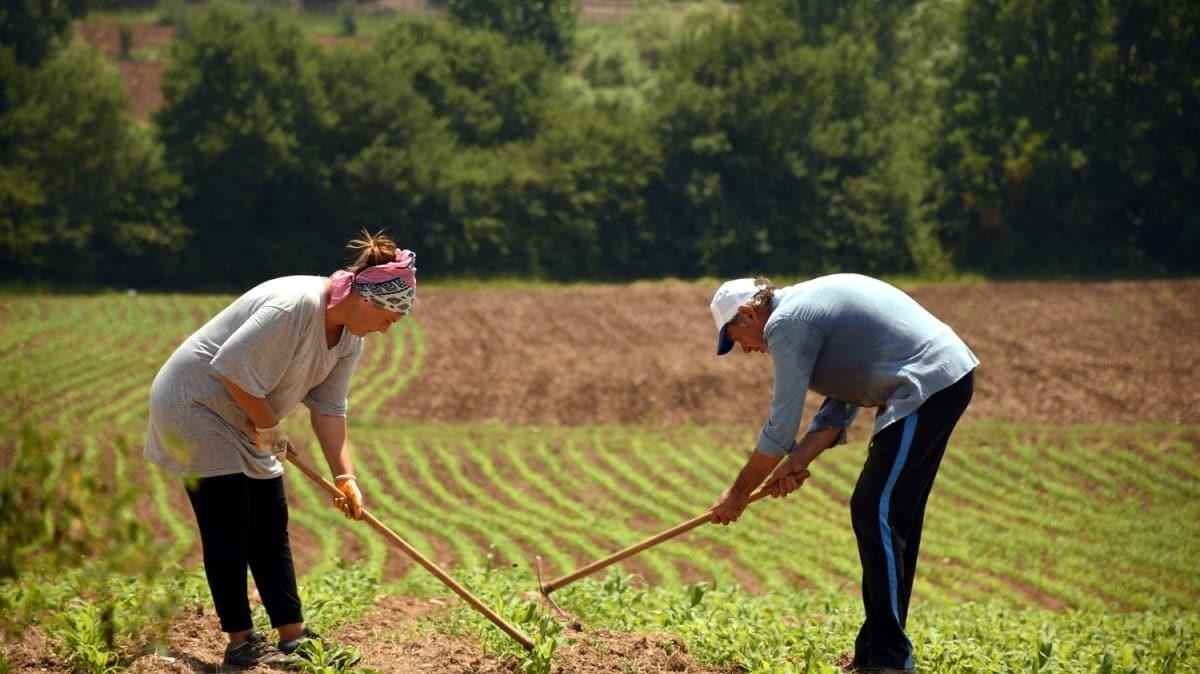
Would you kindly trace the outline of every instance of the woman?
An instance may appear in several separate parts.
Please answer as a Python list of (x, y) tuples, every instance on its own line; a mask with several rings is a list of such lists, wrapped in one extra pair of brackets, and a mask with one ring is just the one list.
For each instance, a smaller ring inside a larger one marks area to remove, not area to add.
[[(348, 385), (367, 333), (385, 331), (409, 312), (415, 300), (415, 254), (398, 248), (388, 236), (364, 234), (364, 239), (351, 241), (348, 248), (359, 251), (355, 264), (328, 277), (292, 276), (267, 281), (245, 293), (183, 342), (158, 373), (152, 385), (145, 456), (155, 464), (186, 479), (186, 489), (198, 523), (206, 575), (222, 630), (229, 636), (223, 663), (240, 668), (279, 660), (316, 635), (304, 625), (287, 531), (288, 512), (280, 463), (289, 441), (279, 423), (299, 402), (309, 408), (311, 424), (341, 496), (334, 501), (349, 517), (361, 519), (363, 499), (353, 471), (346, 424)], [(245, 581), (248, 566), (278, 637), (278, 646), (270, 644), (265, 635), (253, 629)]]

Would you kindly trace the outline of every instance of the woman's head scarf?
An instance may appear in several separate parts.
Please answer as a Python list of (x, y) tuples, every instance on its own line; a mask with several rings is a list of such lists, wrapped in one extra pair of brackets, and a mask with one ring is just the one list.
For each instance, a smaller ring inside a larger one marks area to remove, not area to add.
[(332, 286), (328, 308), (335, 307), (349, 296), (351, 289), (357, 290), (363, 297), (380, 306), (396, 313), (407, 314), (415, 301), (415, 253), (409, 250), (396, 249), (394, 261), (369, 267), (356, 274), (340, 269), (331, 276)]

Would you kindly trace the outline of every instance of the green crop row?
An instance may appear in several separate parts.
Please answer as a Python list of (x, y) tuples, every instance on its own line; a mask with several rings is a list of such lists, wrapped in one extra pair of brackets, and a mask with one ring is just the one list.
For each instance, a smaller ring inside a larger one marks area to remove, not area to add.
[[(92, 296), (0, 297), (0, 313), (10, 318), (0, 330), (0, 354), (6, 355), (0, 368), (0, 403), (40, 427), (55, 424), (132, 431), (144, 426), (150, 384), (157, 371), (181, 341), (233, 299), (225, 296), (125, 295), (112, 293)], [(355, 377), (358, 382), (351, 399), (358, 422), (368, 422), (376, 418), (420, 370), (425, 347), (420, 328), (415, 321), (403, 321), (386, 336), (367, 340)]]
[[(689, 653), (705, 662), (753, 674), (835, 674), (838, 657), (851, 650), (861, 619), (861, 605), (845, 593), (782, 588), (751, 595), (735, 584), (705, 583), (642, 588), (618, 573), (580, 582), (556, 592), (557, 602), (581, 619), (582, 631), (545, 631), (546, 610), (523, 595), (523, 579), (517, 574), (477, 568), (464, 573), (464, 583), (482, 599), (519, 623), (541, 648), (552, 652), (572, 641), (595, 639), (594, 630), (665, 632), (681, 637)], [(1053, 611), (1035, 607), (1017, 608), (1002, 603), (929, 601), (913, 605), (908, 622), (918, 670), (943, 674), (1034, 672), (1045, 674), (1176, 674), (1200, 671), (1200, 614), (1193, 610), (1170, 609), (1136, 612), (1092, 610)], [(483, 638), (490, 649), (518, 658), (528, 656), (480, 616), (464, 606), (442, 619), (441, 628), (453, 632), (467, 631)], [(420, 576), (404, 584), (398, 592), (445, 593), (435, 582)]]
[[(1165, 449), (1148, 450), (1127, 440), (1140, 432), (1177, 433), (1169, 429), (1093, 429), (1069, 442), (1034, 444), (1020, 438), (978, 445), (963, 443), (951, 447), (931, 497), (916, 592), (918, 599), (993, 600), (1055, 608), (1136, 610), (1193, 606), (1200, 598), (1194, 563), (1200, 551), (1200, 457), (1185, 428)], [(400, 434), (369, 429), (356, 432), (356, 461), (369, 506), (386, 523), (440, 563), (473, 566), (491, 555), (497, 565), (519, 566), (529, 573), (533, 558), (540, 555), (553, 578), (702, 513), (736, 473), (742, 454), (709, 433), (686, 429), (543, 429), (536, 433), (504, 428), (463, 429), (410, 426)], [(732, 527), (704, 526), (635, 556), (618, 568), (659, 586), (700, 580), (737, 581), (753, 591), (782, 587), (851, 591), (857, 585), (858, 561), (847, 508), (864, 448), (853, 444), (827, 452), (814, 466), (809, 484), (787, 499), (756, 502)], [(300, 472), (288, 471), (294, 524), (310, 533), (318, 549), (309, 557), (324, 571), (335, 557), (363, 559), (372, 572), (404, 573), (412, 565), (362, 523), (348, 522)], [(112, 454), (102, 478), (143, 485), (140, 507), (156, 513), (178, 560), (196, 545), (190, 514), (180, 510), (182, 484), (154, 470), (128, 470), (138, 445), (98, 433), (73, 437), (93, 454)], [(1120, 474), (1118, 495), (1097, 476)], [(1123, 454), (1139, 455), (1136, 470), (1124, 469)], [(319, 452), (310, 444), (307, 459), (321, 468)]]
[[(1189, 566), (1200, 552), (1200, 456), (1187, 428), (1124, 429), (1099, 427), (1073, 431), (1069, 442), (1034, 441), (1022, 436), (979, 442), (991, 427), (967, 428), (947, 457), (931, 497), (916, 593), (921, 598), (961, 601), (1002, 601), (1020, 607), (1138, 610), (1190, 607), (1200, 600), (1200, 584)], [(357, 461), (370, 506), (401, 535), (412, 537), (441, 563), (472, 566), (492, 554), (495, 564), (528, 567), (535, 554), (544, 557), (548, 573), (556, 577), (703, 512), (734, 476), (743, 456), (725, 436), (702, 429), (517, 429), (408, 426), (398, 433), (367, 429), (356, 432)], [(759, 501), (731, 527), (705, 526), (639, 554), (618, 568), (658, 585), (707, 580), (739, 582), (754, 590), (787, 587), (849, 591), (857, 586), (858, 561), (847, 509), (864, 449), (852, 444), (828, 452), (813, 467), (813, 476), (801, 491), (787, 499)], [(1119, 456), (1147, 451), (1129, 439), (1150, 432), (1176, 437), (1169, 451), (1143, 454), (1132, 471)], [(297, 511), (315, 508), (334, 520), (340, 516), (323, 500), (296, 502)], [(1103, 482), (1087, 475), (1120, 474), (1120, 495), (1100, 488)], [(346, 524), (361, 541), (374, 536), (358, 523)]]

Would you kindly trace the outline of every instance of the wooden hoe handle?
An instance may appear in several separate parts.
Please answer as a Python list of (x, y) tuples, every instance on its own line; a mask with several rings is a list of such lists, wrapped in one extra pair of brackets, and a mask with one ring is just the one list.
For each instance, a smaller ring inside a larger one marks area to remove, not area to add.
[[(651, 547), (671, 539), (711, 521), (711, 512), (706, 512), (680, 524), (663, 531), (640, 542), (617, 552), (609, 556), (590, 563), (574, 572), (541, 585), (540, 591), (546, 595), (564, 586), (589, 575)], [(752, 503), (767, 495), (765, 489), (760, 489), (748, 498), (747, 504)]]
[[(419, 552), (406, 541), (383, 524), (364, 507), (362, 513), (364, 521), (446, 585), (464, 600), (512, 638), (528, 650), (532, 650), (534, 645), (532, 640), (517, 628), (509, 623), (483, 603), (468, 590), (452, 578), (432, 561)], [(286, 456), (289, 461), (333, 497), (341, 497), (342, 493), (330, 482), (300, 459), (293, 446), (289, 442)]]

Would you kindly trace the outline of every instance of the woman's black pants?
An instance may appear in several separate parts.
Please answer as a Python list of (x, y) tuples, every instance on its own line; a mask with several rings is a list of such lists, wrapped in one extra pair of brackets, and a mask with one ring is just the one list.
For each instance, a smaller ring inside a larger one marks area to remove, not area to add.
[(240, 473), (199, 479), (187, 489), (200, 531), (205, 572), (223, 632), (235, 632), (252, 629), (252, 620), (247, 591), (247, 567), (251, 572), (273, 627), (303, 622), (287, 528), (288, 512), (282, 476), (271, 479), (251, 479)]
[(916, 568), (926, 503), (950, 436), (973, 395), (973, 373), (969, 373), (956, 383), (932, 396), (916, 411), (885, 428), (873, 437), (868, 448), (868, 456), (851, 499), (851, 513), (863, 571), (862, 590), (866, 618), (857, 638), (854, 659), (856, 665), (870, 667), (913, 668), (912, 646), (904, 631)]

